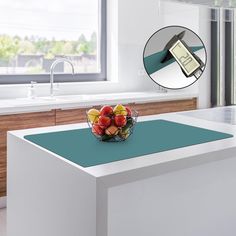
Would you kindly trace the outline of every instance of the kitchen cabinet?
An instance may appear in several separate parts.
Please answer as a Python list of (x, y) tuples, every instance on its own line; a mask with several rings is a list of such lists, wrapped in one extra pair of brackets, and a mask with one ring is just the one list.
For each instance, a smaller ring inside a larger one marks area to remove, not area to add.
[[(193, 110), (197, 108), (197, 101), (196, 97), (191, 99), (182, 100), (168, 101), (159, 102), (139, 103), (131, 103), (127, 105), (138, 111), (139, 115), (139, 116), (152, 115), (164, 113), (175, 112), (182, 111)], [(56, 125), (70, 124), (84, 122), (88, 121), (87, 120), (86, 115), (86, 111), (92, 107), (88, 108), (84, 108), (72, 109), (62, 110), (60, 109), (56, 110)], [(93, 108), (97, 108), (99, 107), (95, 107)]]
[(86, 117), (86, 111), (90, 108), (79, 108), (77, 109), (70, 109), (64, 110), (60, 109), (56, 110), (56, 125), (70, 124), (77, 123), (86, 122), (87, 118)]
[(93, 106), (91, 107), (82, 108), (70, 109), (57, 109), (56, 112), (56, 125), (72, 124), (77, 123), (87, 122), (87, 118), (86, 111), (92, 108), (99, 109), (100, 109), (100, 106)]
[(174, 112), (185, 111), (189, 110), (193, 110), (197, 108), (197, 99), (195, 98), (191, 99), (183, 100), (172, 101), (156, 102), (147, 103), (133, 104), (132, 103), (131, 107), (139, 112), (139, 116), (152, 115), (165, 113)]
[(0, 197), (5, 196), (6, 196), (6, 172), (7, 160), (6, 155), (7, 147), (7, 131), (12, 130), (26, 129), (31, 128), (42, 127), (51, 126), (55, 125), (55, 111), (53, 110), (51, 111), (40, 112), (28, 113), (21, 114), (7, 115), (1, 115), (0, 118)]

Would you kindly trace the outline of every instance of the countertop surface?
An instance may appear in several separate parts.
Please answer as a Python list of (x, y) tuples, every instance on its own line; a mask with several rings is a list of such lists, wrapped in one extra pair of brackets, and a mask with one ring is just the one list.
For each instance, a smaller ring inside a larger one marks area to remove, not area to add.
[(83, 167), (90, 167), (113, 162), (125, 160), (141, 156), (148, 157), (148, 154), (158, 153), (194, 145), (230, 138), (233, 136), (229, 134), (201, 128), (175, 122), (171, 122), (163, 119), (142, 122), (138, 122), (135, 126), (133, 134), (125, 141), (113, 142), (102, 142), (96, 139), (94, 135), (91, 134), (91, 128), (79, 129), (58, 132), (52, 132), (40, 134), (28, 135), (23, 138), (70, 161)]
[(236, 125), (236, 106), (232, 106), (228, 107), (220, 107), (212, 109), (205, 109), (194, 111), (187, 111), (183, 113), (184, 115), (192, 117), (197, 118), (204, 120), (212, 121), (216, 122), (229, 124)]
[[(189, 146), (179, 148), (151, 154), (134, 158), (88, 167), (82, 167), (62, 157), (24, 139), (24, 136), (28, 135), (45, 133), (59, 131), (64, 131), (84, 128), (89, 126), (85, 123), (52, 127), (13, 131), (9, 133), (22, 141), (30, 143), (28, 145), (33, 145), (40, 149), (69, 164), (75, 167), (83, 170), (87, 173), (97, 178), (105, 178), (111, 175), (124, 173), (128, 171), (133, 171), (144, 168), (149, 168), (152, 166), (162, 166), (168, 164), (174, 168), (172, 164), (181, 166), (192, 165), (197, 165), (227, 158), (235, 156), (236, 148), (236, 126), (231, 124), (211, 121), (188, 116), (185, 112), (181, 112), (177, 113), (172, 113), (152, 116), (140, 117), (138, 121), (149, 121), (159, 119), (175, 122), (215, 131), (221, 132), (233, 135), (233, 137), (205, 143)], [(207, 112), (214, 112), (215, 108), (204, 110)], [(221, 108), (223, 112), (231, 107), (226, 108)], [(179, 132), (179, 136), (184, 135)]]
[(175, 100), (190, 99), (198, 96), (194, 93), (178, 93), (170, 92), (166, 93), (150, 92), (131, 92), (129, 93), (113, 93), (109, 94), (77, 95), (69, 95), (50, 97), (38, 97), (34, 99), (27, 98), (5, 99), (0, 100), (0, 115), (22, 113), (27, 112), (48, 111), (54, 109), (71, 109), (75, 108), (88, 107), (98, 105), (103, 105), (108, 104), (112, 105), (117, 103), (121, 103), (125, 104), (130, 103), (143, 103), (161, 101), (168, 101)]

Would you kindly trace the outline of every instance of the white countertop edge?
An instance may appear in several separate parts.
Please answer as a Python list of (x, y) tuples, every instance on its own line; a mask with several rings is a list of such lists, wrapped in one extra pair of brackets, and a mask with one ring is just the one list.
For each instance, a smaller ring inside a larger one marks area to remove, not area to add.
[[(229, 133), (235, 136), (232, 138), (196, 145), (186, 147), (163, 152), (153, 154), (129, 159), (86, 168), (84, 168), (65, 159), (49, 151), (34, 144), (32, 144), (43, 150), (78, 168), (83, 170), (87, 173), (97, 178), (101, 178), (107, 176), (137, 169), (145, 167), (167, 163), (173, 161), (182, 160), (188, 158), (193, 158), (200, 155), (202, 156), (206, 156), (210, 153), (216, 152), (223, 151), (227, 154), (227, 150), (234, 148), (236, 149), (236, 127), (228, 124), (219, 123), (202, 120), (185, 116), (179, 115), (175, 113), (170, 113), (172, 114), (167, 114), (151, 116), (141, 117), (139, 121), (151, 120), (156, 119), (164, 119), (172, 121), (195, 126), (210, 129), (221, 132)], [(88, 127), (86, 123), (81, 124), (65, 125), (61, 126), (42, 128), (30, 129), (26, 130), (14, 131), (9, 132), (10, 134), (18, 137), (26, 142), (30, 142), (22, 138), (26, 135), (67, 130), (82, 128)]]
[[(0, 101), (3, 105), (2, 108), (0, 104), (0, 114), (1, 115), (8, 115), (22, 113), (36, 112), (40, 112), (49, 111), (55, 109), (69, 109), (84, 108), (93, 106), (106, 105), (114, 105), (117, 103), (121, 103), (125, 104), (132, 103), (137, 103), (160, 102), (178, 100), (195, 98), (199, 97), (197, 93), (162, 93), (146, 92), (146, 95), (144, 92), (136, 93), (138, 97), (132, 98), (126, 98), (124, 92), (124, 98), (116, 98), (114, 95), (114, 98), (105, 100), (101, 99), (91, 100), (85, 100), (81, 101), (81, 100), (62, 101), (58, 101), (54, 102), (48, 101), (47, 104), (42, 104), (32, 101), (32, 104), (25, 104), (22, 100), (22, 105), (18, 103), (18, 104), (14, 106), (9, 105), (9, 106), (3, 104), (9, 101), (14, 103), (14, 99), (8, 100), (0, 100)], [(140, 93), (140, 98), (138, 95)]]

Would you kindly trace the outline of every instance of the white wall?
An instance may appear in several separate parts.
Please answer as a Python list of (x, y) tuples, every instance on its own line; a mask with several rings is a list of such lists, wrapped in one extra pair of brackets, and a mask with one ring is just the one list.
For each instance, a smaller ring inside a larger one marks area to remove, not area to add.
[(123, 82), (127, 86), (131, 89), (142, 90), (157, 89), (157, 85), (151, 81), (144, 71), (143, 62), (143, 50), (146, 42), (153, 33), (161, 26), (161, 22), (158, 15), (159, 7), (159, 1), (155, 0), (141, 0), (137, 1), (133, 0), (119, 0), (119, 14), (118, 29), (119, 47), (119, 61), (118, 66), (119, 70), (119, 80)]
[[(157, 0), (108, 0), (108, 43), (108, 62), (109, 82), (84, 83), (62, 84), (59, 85), (59, 94), (103, 93), (127, 91), (134, 91), (153, 90), (157, 91), (158, 87), (144, 72), (142, 55), (145, 44), (149, 37), (157, 30), (166, 25), (177, 24), (187, 26), (199, 34), (199, 8), (191, 5), (180, 4)], [(27, 92), (27, 85), (21, 85), (19, 86), (0, 86), (0, 98), (26, 96)], [(37, 85), (37, 90), (39, 95), (49, 95), (49, 84), (43, 85)], [(198, 84), (186, 90), (195, 92), (198, 91)], [(203, 103), (200, 97), (201, 108)], [(178, 92), (183, 92), (183, 90), (179, 90)], [(188, 19), (186, 22), (186, 15)], [(201, 81), (205, 79), (201, 78)]]
[(209, 59), (210, 51), (210, 44), (209, 40), (210, 36), (209, 34), (210, 30), (209, 17), (209, 8), (207, 7), (197, 5), (178, 3), (167, 1), (162, 1), (162, 5), (161, 7), (163, 14), (163, 26), (174, 25), (179, 25), (184, 26), (192, 30), (200, 36), (206, 46), (208, 57), (207, 65), (203, 75), (201, 77), (195, 84), (184, 90), (191, 91), (198, 93), (199, 95), (198, 108), (206, 108), (210, 107), (210, 57)]

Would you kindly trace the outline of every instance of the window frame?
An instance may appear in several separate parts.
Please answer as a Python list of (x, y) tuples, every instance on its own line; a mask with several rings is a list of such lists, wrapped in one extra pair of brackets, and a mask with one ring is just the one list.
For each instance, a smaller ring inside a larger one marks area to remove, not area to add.
[[(100, 56), (99, 60), (100, 60), (101, 71), (98, 73), (77, 73), (72, 76), (68, 73), (55, 73), (54, 81), (59, 83), (78, 82), (86, 82), (107, 81), (107, 0), (98, 0), (99, 4), (100, 12), (101, 14), (99, 18), (100, 23), (99, 25), (100, 47)], [(40, 83), (49, 83), (50, 77), (49, 73), (47, 74), (18, 74), (0, 75), (0, 85), (17, 84), (27, 84), (33, 81)]]

